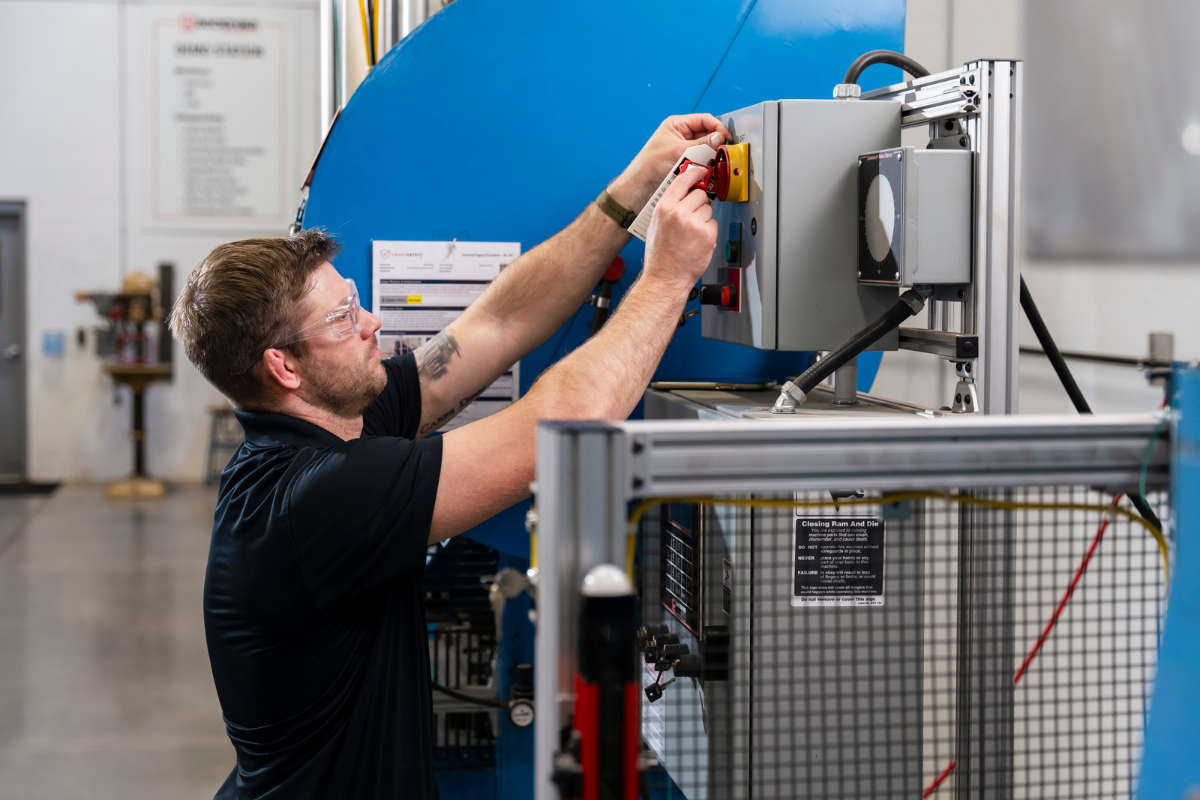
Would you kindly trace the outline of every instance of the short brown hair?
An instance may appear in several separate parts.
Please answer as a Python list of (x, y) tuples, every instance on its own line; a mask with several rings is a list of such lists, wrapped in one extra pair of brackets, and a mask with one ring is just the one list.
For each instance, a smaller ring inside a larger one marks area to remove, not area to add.
[[(291, 333), (307, 311), (301, 306), (314, 271), (335, 256), (341, 247), (323, 230), (314, 228), (285, 237), (247, 239), (218, 246), (195, 268), (175, 302), (168, 323), (174, 336), (181, 342), (187, 356), (209, 382), (240, 407), (252, 407), (262, 402), (264, 385), (254, 369), (245, 369), (253, 358)], [(288, 347), (303, 356), (304, 341)]]

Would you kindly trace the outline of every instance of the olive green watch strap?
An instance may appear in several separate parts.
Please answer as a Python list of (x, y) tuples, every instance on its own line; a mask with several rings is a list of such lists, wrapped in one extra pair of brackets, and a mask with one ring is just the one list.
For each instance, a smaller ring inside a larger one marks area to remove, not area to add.
[(627, 229), (637, 217), (637, 212), (627, 209), (610, 196), (605, 189), (595, 200), (596, 205), (607, 215), (613, 219), (621, 228)]

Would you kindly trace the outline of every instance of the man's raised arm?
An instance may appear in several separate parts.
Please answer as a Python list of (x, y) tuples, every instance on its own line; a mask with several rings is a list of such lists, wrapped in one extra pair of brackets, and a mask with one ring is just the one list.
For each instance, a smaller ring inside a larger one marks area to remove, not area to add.
[[(542, 343), (580, 308), (630, 234), (592, 203), (562, 232), (517, 258), (458, 319), (415, 353), (422, 393), (421, 437), (433, 432), (457, 414), (514, 363)], [(686, 148), (703, 141), (715, 147), (729, 135), (726, 127), (709, 114), (674, 116), (664, 121), (626, 170), (608, 188), (610, 195), (629, 210), (640, 210)]]
[(644, 269), (609, 322), (593, 338), (545, 373), (519, 402), (501, 412), (445, 434), (439, 484), (429, 539), (431, 543), (462, 532), (526, 496), (534, 473), (536, 423), (543, 419), (625, 419), (637, 404), (673, 334), (693, 283), (702, 276), (716, 243), (717, 226), (703, 191), (688, 191), (702, 173), (694, 166), (685, 177), (674, 182), (656, 206), (649, 233)]

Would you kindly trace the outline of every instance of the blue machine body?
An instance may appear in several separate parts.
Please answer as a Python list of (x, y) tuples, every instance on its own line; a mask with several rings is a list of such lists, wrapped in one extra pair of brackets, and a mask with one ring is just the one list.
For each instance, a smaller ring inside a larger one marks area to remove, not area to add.
[[(525, 252), (564, 228), (633, 157), (665, 116), (697, 110), (721, 113), (773, 98), (827, 98), (855, 57), (873, 48), (903, 49), (905, 0), (840, 1), (736, 0), (698, 5), (674, 0), (656, 2), (558, 3), (547, 0), (459, 0), (429, 19), (389, 53), (357, 89), (328, 138), (314, 176), (304, 220), (305, 227), (324, 226), (343, 241), (336, 267), (360, 286), (370, 308), (372, 239), (518, 241)], [(656, 380), (755, 381), (792, 377), (808, 364), (808, 353), (774, 353), (701, 338), (695, 319), (677, 332), (656, 373)], [(544, 345), (522, 360), (521, 390), (523, 394), (542, 371), (586, 340), (592, 309), (587, 305)], [(473, 538), (516, 556), (529, 556), (523, 521), (526, 504), (517, 505), (474, 530)], [(635, 238), (621, 251), (628, 268), (613, 296), (623, 294), (640, 269), (645, 247)], [(899, 69), (877, 65), (864, 74), (864, 89), (901, 80)], [(859, 389), (869, 390), (879, 364), (879, 352), (860, 356)]]
[(1200, 617), (1200, 368), (1174, 365), (1171, 390), (1172, 420), (1171, 495), (1175, 528), (1175, 557), (1170, 583), (1170, 593), (1151, 702), (1137, 796), (1143, 800), (1175, 799), (1190, 800), (1200, 795)]
[[(775, 98), (828, 98), (853, 59), (870, 49), (903, 49), (905, 0), (719, 0), (703, 4), (666, 0), (650, 3), (615, 0), (601, 4), (522, 0), (459, 0), (432, 17), (388, 53), (355, 92), (327, 140), (313, 178), (303, 226), (327, 228), (345, 245), (335, 265), (360, 286), (365, 305), (372, 307), (370, 243), (374, 239), (518, 241), (525, 252), (564, 228), (628, 163), (666, 116), (700, 110), (718, 114)], [(753, 382), (794, 376), (807, 366), (811, 354), (769, 352), (701, 338), (697, 320), (678, 330), (656, 373), (656, 380)], [(521, 730), (502, 719), (495, 772), (438, 772), (443, 797), (524, 798), (532, 796), (531, 728)], [(526, 392), (539, 373), (585, 341), (593, 309), (586, 305), (550, 340), (521, 361), (521, 392)], [(528, 558), (529, 546), (523, 523), (528, 503), (521, 503), (474, 529), (467, 535), (519, 560)], [(501, 643), (499, 673), (505, 677), (514, 663), (531, 658), (532, 630), (518, 618), (528, 609), (527, 600), (509, 602), (507, 631), (524, 631), (530, 641)], [(614, 300), (626, 291), (641, 267), (645, 246), (635, 238), (622, 250), (627, 274), (614, 290)], [(902, 80), (898, 69), (876, 65), (864, 74), (864, 89)], [(859, 359), (859, 390), (870, 390), (881, 354), (865, 353)]]

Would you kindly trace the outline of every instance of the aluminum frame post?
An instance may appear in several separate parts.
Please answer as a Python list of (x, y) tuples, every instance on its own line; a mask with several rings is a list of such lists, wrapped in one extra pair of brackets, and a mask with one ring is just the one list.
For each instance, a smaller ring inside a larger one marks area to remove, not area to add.
[(967, 293), (963, 319), (963, 333), (979, 335), (980, 356), (976, 368), (980, 407), (985, 414), (1014, 414), (1018, 412), (1019, 284), (1022, 247), (1020, 194), (1022, 145), (1023, 64), (1019, 61), (969, 61), (964, 68), (979, 74), (978, 114), (966, 118), (964, 127), (976, 152), (975, 244), (974, 280)]
[(535, 795), (538, 800), (558, 800), (558, 790), (550, 780), (563, 726), (569, 725), (574, 706), (573, 678), (576, 671), (577, 633), (580, 604), (579, 589), (584, 575), (593, 567), (603, 563), (625, 565), (625, 433), (616, 427), (594, 421), (542, 422), (537, 431), (537, 481), (535, 493), (538, 511), (537, 548), (537, 635), (535, 665)]
[[(1014, 683), (1012, 678), (1014, 659), (1014, 562), (1015, 548), (1012, 512), (965, 507), (960, 510), (959, 556), (957, 692), (955, 795), (958, 800), (1005, 800), (1013, 796), (1014, 740)], [(1011, 500), (1011, 492), (1005, 492), (1004, 499)]]
[[(975, 190), (973, 216), (973, 281), (962, 302), (961, 334), (979, 335), (979, 354), (974, 373), (979, 386), (979, 409), (986, 414), (1017, 414), (1020, 258), (1023, 252), (1021, 194), (1023, 78), (1023, 63), (1015, 60), (981, 60), (968, 62), (963, 67), (866, 92), (863, 101), (901, 101), (901, 126), (905, 127), (957, 121), (975, 154)], [(941, 330), (951, 330), (950, 303), (946, 302), (930, 316)]]

